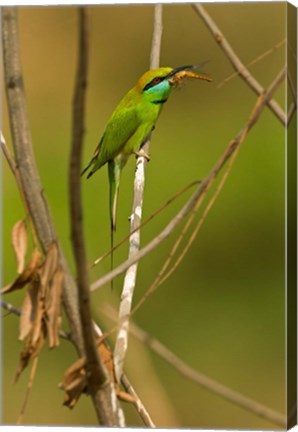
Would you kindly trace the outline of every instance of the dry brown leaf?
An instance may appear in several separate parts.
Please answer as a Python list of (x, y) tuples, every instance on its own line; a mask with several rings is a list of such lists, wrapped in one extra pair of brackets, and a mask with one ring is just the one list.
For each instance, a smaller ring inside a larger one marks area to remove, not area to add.
[(21, 351), (19, 364), (16, 373), (14, 380), (15, 384), (19, 378), (20, 375), (26, 367), (31, 359), (38, 355), (44, 343), (45, 336), (45, 332), (44, 330), (40, 332), (38, 340), (33, 345), (32, 340), (32, 331), (25, 343), (22, 351)]
[(58, 250), (56, 242), (52, 242), (48, 247), (46, 253), (46, 255), (44, 263), (40, 272), (41, 284), (42, 295), (44, 296), (46, 295), (46, 291), (51, 280), (57, 268), (58, 262)]
[(29, 334), (32, 328), (32, 303), (29, 291), (27, 291), (25, 295), (21, 310), (19, 325), (19, 340), (24, 340), (27, 335)]
[[(88, 393), (86, 373), (85, 367), (86, 361), (85, 357), (78, 360), (69, 367), (65, 373), (62, 381), (58, 386), (65, 391), (65, 395), (63, 404), (71, 408), (75, 406), (82, 393)], [(121, 391), (116, 381), (115, 377), (112, 352), (106, 343), (99, 337), (98, 344), (98, 352), (110, 375), (113, 383), (114, 383), (117, 396), (123, 401), (135, 403), (135, 399), (129, 394), (123, 391)]]
[(25, 264), (25, 259), (27, 250), (28, 238), (25, 220), (21, 220), (17, 222), (16, 223), (12, 230), (12, 243), (14, 251), (16, 256), (17, 266), (17, 271), (20, 275), (23, 272)]
[(43, 325), (44, 307), (44, 303), (41, 292), (40, 285), (39, 285), (36, 297), (35, 299), (36, 309), (34, 316), (33, 326), (31, 336), (31, 342), (34, 347), (38, 342), (44, 330)]
[(38, 249), (34, 249), (30, 261), (27, 266), (23, 271), (16, 279), (13, 283), (3, 288), (2, 287), (1, 293), (4, 294), (22, 288), (33, 280), (36, 275), (41, 262), (42, 256)]
[(59, 383), (59, 388), (65, 391), (65, 395), (63, 405), (67, 406), (72, 409), (76, 404), (80, 397), (82, 393), (86, 392), (87, 388), (87, 384), (85, 368), (85, 358), (80, 358), (68, 368), (64, 375), (61, 383)]
[(29, 334), (33, 327), (33, 323), (34, 321), (37, 309), (38, 296), (39, 282), (33, 281), (28, 288), (25, 296), (21, 310), (20, 320), (19, 327), (19, 340), (24, 340)]
[(65, 388), (71, 385), (71, 383), (75, 378), (76, 376), (85, 374), (85, 357), (82, 357), (75, 361), (66, 371), (63, 377), (63, 378), (62, 382), (58, 385), (62, 388)]
[(99, 344), (98, 348), (99, 354), (109, 373), (113, 382), (116, 383), (115, 371), (114, 369), (113, 354), (111, 350), (107, 344), (103, 341), (99, 340)]
[(99, 348), (99, 354), (109, 373), (113, 383), (114, 383), (117, 397), (121, 400), (125, 402), (131, 403), (135, 403), (136, 401), (134, 397), (128, 393), (124, 391), (121, 391), (116, 379), (114, 366), (113, 355), (112, 351), (111, 350), (107, 344), (103, 341), (99, 344), (98, 350)]
[(64, 277), (64, 272), (60, 267), (54, 274), (50, 287), (47, 291), (47, 296), (45, 300), (46, 323), (47, 327), (49, 343), (49, 347), (52, 348), (59, 345), (59, 333), (61, 321), (60, 312), (61, 314), (61, 304), (62, 292)]
[(78, 379), (77, 382), (74, 381), (72, 386), (71, 386), (66, 389), (64, 389), (65, 391), (65, 397), (63, 402), (63, 406), (64, 405), (71, 409), (74, 408), (80, 397), (82, 393), (84, 393), (86, 389), (86, 384), (85, 380)]
[(25, 340), (15, 378), (15, 382), (31, 359), (37, 356), (43, 345), (47, 334), (49, 334), (49, 346), (52, 347), (59, 345), (59, 332), (61, 321), (61, 302), (64, 274), (60, 266), (57, 270), (58, 260), (58, 251), (56, 243), (52, 243), (48, 248), (45, 259), (37, 249), (34, 250), (28, 265), (13, 283), (9, 286), (3, 289), (2, 292), (9, 292), (23, 287), (29, 284), (23, 303), (21, 310), (19, 337), (20, 340)]

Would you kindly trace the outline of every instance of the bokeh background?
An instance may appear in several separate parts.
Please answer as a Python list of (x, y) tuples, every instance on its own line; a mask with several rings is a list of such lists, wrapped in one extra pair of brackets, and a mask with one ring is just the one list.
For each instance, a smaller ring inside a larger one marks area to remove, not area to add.
[[(146, 302), (133, 318), (136, 323), (159, 340), (196, 370), (281, 413), (285, 412), (285, 315), (284, 268), (285, 130), (267, 108), (244, 142), (225, 186), (181, 266)], [(164, 6), (164, 21), (161, 58), (162, 66), (177, 66), (210, 60), (203, 69), (214, 78), (213, 84), (194, 80), (173, 94), (165, 107), (152, 137), (151, 162), (147, 165), (144, 207), (144, 217), (148, 216), (177, 191), (192, 181), (206, 176), (231, 140), (245, 124), (257, 98), (239, 77), (222, 86), (218, 85), (233, 72), (229, 62), (201, 20), (188, 4)], [(70, 239), (67, 182), (71, 124), (71, 107), (77, 52), (77, 10), (73, 7), (21, 7), (19, 11), (20, 39), (28, 110), (36, 159), (44, 189), (60, 240), (73, 269)], [(84, 162), (88, 161), (97, 144), (109, 116), (122, 96), (148, 68), (153, 24), (154, 5), (90, 6), (90, 64), (88, 88)], [(272, 424), (199, 387), (185, 378), (141, 343), (131, 337), (125, 371), (159, 427), (242, 428), (273, 429)], [(260, 3), (204, 4), (245, 65), (284, 40), (286, 28), (286, 3)], [(58, 385), (66, 369), (77, 357), (71, 344), (62, 340), (58, 350), (43, 349), (25, 417), (25, 424), (72, 425), (97, 425), (91, 401), (84, 395), (73, 412), (62, 406), (63, 394)], [(84, 227), (89, 263), (109, 249), (108, 190), (107, 172), (105, 167), (89, 180), (82, 179), (84, 204)], [(18, 340), (18, 318), (10, 315), (3, 318), (3, 423), (15, 424), (21, 407), (29, 374), (27, 369), (17, 384), (12, 384), (22, 344)], [(13, 224), (25, 215), (12, 173), (3, 161), (3, 193), (4, 285), (15, 279), (16, 269), (10, 237)], [(175, 239), (175, 235), (140, 263), (135, 301), (139, 300), (154, 278)], [(128, 233), (135, 159), (131, 158), (123, 174), (119, 202), (117, 241)], [(250, 69), (264, 87), (268, 86), (285, 64), (285, 48), (283, 44)], [(103, 329), (109, 329), (113, 322), (102, 313), (102, 305), (106, 303), (118, 308), (122, 278), (118, 278), (113, 293), (108, 285), (92, 295), (94, 316)], [(187, 193), (154, 220), (142, 233), (142, 245), (154, 237), (186, 201)], [(128, 425), (141, 426), (141, 422), (132, 406), (123, 404)], [(108, 259), (91, 271), (91, 279), (95, 280), (109, 270)], [(6, 300), (19, 307), (22, 302), (23, 292), (7, 295)], [(127, 257), (127, 244), (114, 256), (117, 264)], [(9, 145), (10, 138), (4, 97), (4, 132)], [(275, 96), (283, 108), (285, 92), (282, 85)]]

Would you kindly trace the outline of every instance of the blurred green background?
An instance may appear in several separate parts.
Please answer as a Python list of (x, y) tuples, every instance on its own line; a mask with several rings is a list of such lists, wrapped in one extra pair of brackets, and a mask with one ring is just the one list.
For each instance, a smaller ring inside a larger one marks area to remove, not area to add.
[[(285, 408), (285, 367), (284, 218), (285, 130), (267, 108), (244, 143), (224, 188), (181, 266), (146, 302), (134, 317), (134, 321), (174, 352), (195, 369), (245, 395), (282, 413)], [(144, 207), (145, 218), (177, 191), (192, 181), (206, 176), (231, 140), (245, 124), (257, 98), (240, 78), (234, 78), (224, 85), (218, 86), (233, 70), (228, 60), (190, 5), (165, 5), (161, 65), (173, 67), (210, 60), (203, 69), (214, 78), (213, 83), (191, 81), (173, 94), (166, 105), (152, 137), (151, 162), (147, 165)], [(19, 8), (20, 40), (28, 110), (37, 165), (60, 240), (73, 268), (69, 229), (68, 190), (68, 161), (70, 148), (71, 110), (77, 51), (77, 10), (72, 7)], [(153, 5), (90, 7), (90, 64), (88, 88), (84, 164), (94, 151), (109, 116), (122, 96), (134, 85), (141, 74), (148, 69), (153, 22)], [(186, 379), (142, 344), (131, 337), (125, 371), (159, 427), (266, 429), (275, 426), (199, 387)], [(285, 38), (286, 3), (260, 3), (214, 4), (204, 5), (245, 65)], [(62, 406), (63, 393), (57, 388), (65, 370), (77, 357), (70, 343), (62, 341), (58, 350), (43, 349), (25, 417), (25, 424), (72, 425), (96, 425), (96, 419), (90, 400), (84, 395), (73, 412)], [(109, 249), (108, 191), (107, 172), (105, 167), (89, 180), (82, 179), (85, 235), (90, 263)], [(3, 422), (15, 424), (21, 407), (29, 374), (25, 371), (18, 384), (12, 384), (22, 344), (18, 340), (18, 319), (10, 314), (3, 319)], [(10, 237), (13, 224), (25, 215), (14, 179), (4, 160), (3, 165), (4, 185), (3, 190), (4, 284), (11, 282), (17, 273)], [(175, 235), (140, 263), (135, 300), (139, 300), (153, 280), (175, 239)], [(135, 159), (131, 158), (123, 174), (121, 186), (116, 241), (128, 233)], [(264, 87), (268, 86), (286, 62), (284, 44), (250, 69)], [(104, 302), (118, 307), (122, 281), (119, 277), (112, 293), (108, 285), (92, 295), (94, 317), (105, 330), (113, 324), (100, 312)], [(142, 233), (143, 245), (160, 231), (187, 199), (187, 193), (154, 220)], [(133, 407), (123, 404), (129, 426), (143, 425)], [(109, 270), (108, 259), (90, 273), (94, 281)], [(5, 299), (17, 306), (21, 305), (24, 292), (7, 295)], [(127, 257), (127, 244), (115, 255), (116, 264)], [(4, 101), (4, 132), (9, 145), (10, 139), (6, 109)], [(282, 85), (275, 96), (283, 108), (285, 93)]]

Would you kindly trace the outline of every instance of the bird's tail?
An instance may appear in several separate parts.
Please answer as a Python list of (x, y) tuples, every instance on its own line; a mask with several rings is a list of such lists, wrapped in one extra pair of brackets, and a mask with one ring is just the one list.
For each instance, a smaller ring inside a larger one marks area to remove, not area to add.
[(87, 165), (83, 170), (81, 173), (81, 176), (85, 174), (85, 173), (91, 166), (97, 162), (97, 164), (96, 168), (88, 173), (87, 178), (88, 178), (98, 169), (103, 165), (99, 163), (98, 162), (98, 158), (100, 151), (104, 135), (103, 135), (91, 159)]
[[(111, 226), (110, 241), (111, 252), (110, 259), (110, 269), (112, 272), (114, 265), (114, 251), (113, 253), (114, 245), (114, 231)], [(112, 279), (110, 284), (111, 286), (111, 290), (113, 290), (113, 279)]]
[[(82, 171), (80, 175), (81, 176), (83, 176), (86, 172), (91, 166), (93, 162), (92, 158), (87, 165)], [(92, 175), (93, 174), (88, 174), (88, 176)]]

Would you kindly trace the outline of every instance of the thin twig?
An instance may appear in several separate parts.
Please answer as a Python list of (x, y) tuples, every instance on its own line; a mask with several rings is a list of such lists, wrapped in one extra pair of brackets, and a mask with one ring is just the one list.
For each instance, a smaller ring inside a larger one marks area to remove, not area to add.
[[(138, 262), (136, 262), (128, 268), (125, 276), (124, 281), (119, 310), (119, 327), (114, 350), (114, 355), (115, 375), (119, 383), (123, 372), (123, 366), (128, 344), (128, 337), (129, 319), (137, 275)], [(130, 231), (131, 233), (129, 243), (129, 259), (133, 258), (138, 252), (140, 248), (140, 229), (142, 215), (143, 201), (145, 182), (145, 168), (147, 162), (145, 157), (137, 157), (136, 170), (134, 182), (134, 196), (131, 216), (130, 217)], [(162, 30), (162, 4), (156, 4), (154, 10), (154, 25), (151, 52), (150, 61), (150, 69), (156, 68), (159, 64), (161, 42)], [(150, 140), (144, 146), (145, 153), (149, 155)]]
[(38, 361), (38, 356), (34, 356), (30, 372), (29, 381), (28, 381), (25, 395), (24, 399), (19, 416), (16, 423), (18, 425), (22, 424), (25, 411), (27, 405), (34, 380), (37, 369)]
[[(216, 41), (224, 51), (231, 63), (240, 76), (254, 91), (258, 95), (264, 94), (264, 88), (260, 84), (250, 73), (241, 61), (228, 42), (216, 24), (212, 19), (205, 9), (201, 4), (192, 4), (192, 6), (195, 11), (202, 19), (210, 31), (213, 35)], [(280, 121), (284, 126), (286, 123), (286, 117), (285, 113), (276, 101), (272, 100), (268, 100), (267, 105)]]
[(1, 130), (0, 135), (1, 146), (2, 150), (10, 169), (14, 176), (22, 201), (25, 211), (26, 217), (29, 221), (29, 224), (31, 232), (33, 243), (35, 248), (38, 248), (38, 243), (39, 245), (37, 233), (26, 201), (25, 194), (23, 187), (22, 182), (18, 168), (12, 155), (8, 147), (4, 136)]
[(161, 46), (163, 27), (163, 22), (162, 24), (163, 16), (163, 8), (162, 4), (156, 4), (154, 10), (154, 25), (153, 32), (151, 49), (150, 58), (150, 69), (154, 69), (159, 67), (160, 61)]
[(224, 185), (236, 158), (240, 147), (240, 141), (229, 161), (228, 166), (221, 179), (219, 184), (207, 205), (198, 221), (196, 226), (188, 241), (183, 250), (172, 266), (170, 270), (164, 275), (162, 277), (159, 281), (158, 286), (165, 282), (176, 269), (182, 261), (189, 249), (196, 237), (200, 229), (208, 214), (215, 202), (218, 196)]
[[(180, 373), (188, 379), (209, 391), (248, 411), (273, 423), (284, 428), (285, 426), (285, 416), (267, 407), (248, 397), (225, 386), (192, 368), (157, 339), (153, 337), (134, 323), (130, 321), (130, 333), (136, 337), (140, 341), (146, 345)], [(110, 318), (116, 319), (116, 311), (109, 305), (105, 304), (103, 310)]]
[(1, 130), (0, 133), (1, 147), (8, 164), (11, 171), (15, 177), (17, 181), (19, 187), (21, 187), (21, 185), (18, 180), (20, 180), (16, 177), (18, 177), (17, 171), (16, 164), (7, 146), (7, 144), (4, 136)]
[(106, 258), (113, 252), (126, 242), (132, 234), (141, 229), (146, 225), (153, 219), (168, 206), (183, 194), (187, 191), (200, 183), (200, 179), (192, 182), (186, 186), (176, 193), (171, 197), (161, 206), (153, 212), (151, 213), (149, 217), (145, 219), (142, 223), (127, 235), (120, 241), (111, 249), (103, 255), (98, 258), (94, 261), (90, 267), (91, 268), (92, 268), (101, 262)]
[(123, 373), (121, 378), (121, 382), (127, 393), (129, 393), (135, 400), (134, 406), (139, 414), (145, 425), (146, 426), (151, 428), (155, 428), (156, 426), (152, 420), (151, 417), (143, 403), (133, 387), (131, 383), (125, 374)]
[(10, 169), (14, 176), (16, 181), (25, 211), (29, 221), (32, 237), (33, 243), (36, 248), (38, 247), (38, 239), (34, 224), (32, 219), (28, 208), (22, 183), (18, 169), (16, 164), (7, 146), (5, 138), (1, 130), (0, 132), (0, 137), (1, 147)]
[[(245, 66), (246, 70), (249, 67), (254, 65), (273, 53), (275, 51), (280, 47), (285, 44), (286, 40), (284, 39), (278, 43), (271, 48), (267, 50), (263, 53), (258, 56), (250, 62)], [(239, 75), (240, 75), (240, 71), (237, 70), (237, 71), (233, 73), (223, 80), (217, 85), (217, 89), (221, 87), (235, 77)]]
[[(11, 313), (17, 316), (20, 316), (21, 314), (21, 313), (20, 309), (9, 303), (1, 299), (1, 307)], [(70, 334), (65, 332), (62, 330), (59, 331), (59, 336), (63, 339), (67, 340), (72, 341), (71, 335)]]
[[(10, 7), (6, 7), (1, 10), (2, 20), (2, 31), (4, 74), (10, 125), (16, 163), (18, 168), (19, 178), (26, 202), (26, 206), (33, 221), (38, 238), (44, 252), (52, 242), (57, 240), (53, 222), (43, 191), (35, 161), (32, 147), (32, 143), (28, 120), (24, 90), (22, 69), (20, 59), (18, 33), (17, 8)], [(65, 280), (63, 292), (63, 299), (75, 345), (80, 355), (83, 355), (83, 342), (78, 311), (78, 301), (75, 282), (69, 269), (60, 245), (59, 246), (59, 260), (65, 274)]]
[[(125, 389), (127, 393), (129, 393), (135, 399), (134, 405), (138, 413), (146, 426), (151, 427), (155, 427), (155, 426), (148, 412), (143, 403), (130, 382), (127, 376), (123, 373), (121, 377), (121, 383)], [(102, 341), (106, 339), (111, 332), (110, 331), (104, 335), (102, 331), (96, 322), (93, 322), (95, 332), (98, 338), (101, 338)], [(117, 329), (116, 325), (112, 331), (116, 331)], [(115, 314), (116, 317), (116, 311)]]
[(1, 299), (1, 307), (6, 310), (15, 315), (20, 316), (21, 313), (20, 310), (11, 304)]
[(79, 17), (78, 56), (77, 73), (74, 92), (72, 124), (72, 140), (70, 160), (69, 181), (70, 212), (71, 226), (71, 238), (77, 273), (78, 293), (80, 308), (80, 314), (84, 343), (88, 386), (88, 390), (92, 397), (94, 407), (100, 424), (107, 426), (125, 426), (121, 422), (118, 414), (119, 410), (114, 388), (110, 382), (108, 373), (98, 353), (92, 318), (88, 271), (87, 266), (86, 255), (82, 222), (82, 213), (80, 177), (85, 114), (85, 104), (87, 81), (88, 59), (88, 28), (86, 10), (83, 6), (78, 9)]
[[(112, 271), (91, 284), (91, 291), (98, 289), (108, 283), (114, 278), (126, 271), (130, 266), (144, 257), (158, 246), (169, 237), (172, 232), (193, 209), (197, 203), (201, 196), (205, 194), (209, 187), (209, 183), (213, 182), (213, 181), (233, 153), (238, 142), (233, 140), (229, 145), (223, 155), (215, 165), (208, 175), (201, 183), (184, 206), (160, 233), (137, 253), (132, 257), (128, 259)], [(261, 101), (257, 109), (247, 123), (246, 128), (250, 130), (258, 119), (268, 101), (271, 97), (275, 90), (284, 78), (285, 74), (284, 68), (278, 75), (266, 92), (265, 91), (261, 97)]]

